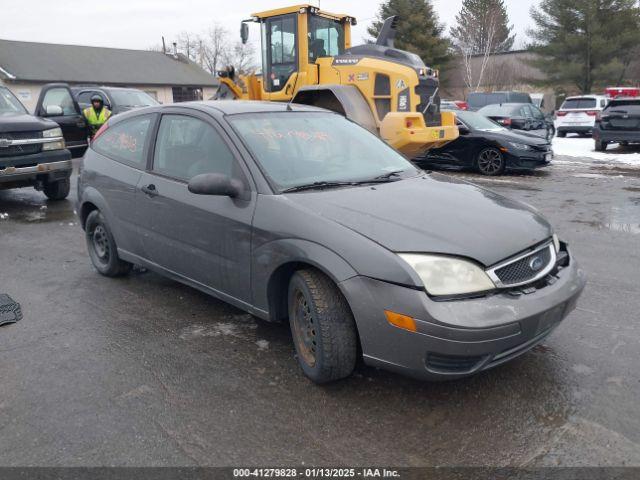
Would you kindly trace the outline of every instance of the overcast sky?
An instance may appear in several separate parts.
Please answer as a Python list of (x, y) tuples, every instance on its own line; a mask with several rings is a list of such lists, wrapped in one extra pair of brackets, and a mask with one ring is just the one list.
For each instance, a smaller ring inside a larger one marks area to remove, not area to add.
[[(238, 38), (239, 22), (253, 12), (303, 2), (276, 0), (245, 0), (241, 1), (217, 0), (109, 0), (102, 2), (91, 2), (76, 0), (43, 1), (39, 0), (3, 1), (0, 38), (27, 41), (62, 43), (141, 49), (160, 44), (163, 34), (168, 44), (182, 31), (204, 32), (212, 22), (219, 22), (228, 28), (233, 39)], [(366, 29), (377, 12), (379, 2), (370, 0), (321, 0), (321, 8), (338, 13), (347, 13), (354, 16), (360, 21), (354, 32), (353, 44), (361, 43), (366, 34)], [(520, 46), (525, 38), (525, 33), (530, 24), (529, 8), (539, 0), (504, 0), (508, 7), (510, 18), (518, 35), (516, 46)], [(433, 0), (440, 21), (451, 26), (463, 0)], [(258, 41), (257, 30), (251, 29), (252, 40)], [(311, 0), (316, 5), (318, 0)]]

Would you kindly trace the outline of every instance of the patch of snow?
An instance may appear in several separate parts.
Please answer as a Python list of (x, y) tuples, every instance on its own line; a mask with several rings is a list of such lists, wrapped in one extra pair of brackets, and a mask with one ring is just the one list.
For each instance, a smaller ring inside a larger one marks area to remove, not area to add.
[(268, 349), (269, 347), (269, 342), (266, 340), (260, 339), (255, 342), (258, 347), (258, 350), (263, 351)]
[(0, 213), (0, 220), (4, 220), (9, 218), (9, 214), (7, 213)]
[(569, 137), (563, 138), (557, 137), (553, 139), (553, 148), (555, 156), (569, 157), (594, 160), (607, 163), (620, 163), (629, 165), (640, 166), (640, 150), (637, 146), (627, 147), (622, 147), (617, 144), (610, 144), (606, 152), (599, 152), (595, 151), (595, 144), (592, 138)]

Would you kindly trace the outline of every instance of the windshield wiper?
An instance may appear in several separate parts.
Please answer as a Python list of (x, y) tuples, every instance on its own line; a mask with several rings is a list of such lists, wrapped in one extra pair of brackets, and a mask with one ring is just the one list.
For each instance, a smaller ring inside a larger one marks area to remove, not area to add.
[(347, 186), (354, 186), (359, 184), (359, 182), (353, 182), (331, 181), (320, 181), (307, 184), (305, 184), (293, 187), (291, 187), (281, 191), (281, 193), (289, 193), (302, 191), (307, 190), (327, 188)]
[(399, 177), (406, 170), (398, 170), (394, 171), (391, 171), (380, 175), (373, 178), (373, 180), (387, 180), (392, 178), (393, 177)]

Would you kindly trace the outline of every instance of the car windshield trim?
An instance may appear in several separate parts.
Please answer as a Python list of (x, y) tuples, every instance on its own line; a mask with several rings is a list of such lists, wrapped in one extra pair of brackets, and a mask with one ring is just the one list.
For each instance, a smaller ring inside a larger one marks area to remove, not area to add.
[[(309, 190), (316, 188), (326, 188), (348, 186), (360, 186), (370, 184), (389, 183), (419, 176), (421, 172), (403, 156), (377, 137), (373, 136), (383, 147), (379, 156), (390, 155), (395, 156), (396, 164), (381, 168), (376, 171), (372, 168), (368, 174), (353, 175), (342, 178), (327, 177), (317, 178), (313, 176), (302, 177), (294, 184), (284, 184), (265, 166), (264, 149), (257, 149), (240, 126), (240, 122), (267, 116), (288, 117), (294, 115), (310, 119), (330, 116), (348, 122), (346, 125), (354, 125), (356, 135), (373, 135), (362, 127), (340, 115), (331, 112), (315, 111), (277, 111), (247, 112), (242, 112), (225, 115), (229, 125), (236, 134), (242, 144), (248, 151), (253, 159), (255, 164), (269, 184), (274, 193), (290, 193), (294, 191)], [(323, 128), (334, 128), (335, 122), (322, 122)], [(303, 156), (303, 151), (297, 150), (298, 157)], [(296, 120), (296, 125), (302, 120)], [(362, 159), (358, 159), (362, 165)]]

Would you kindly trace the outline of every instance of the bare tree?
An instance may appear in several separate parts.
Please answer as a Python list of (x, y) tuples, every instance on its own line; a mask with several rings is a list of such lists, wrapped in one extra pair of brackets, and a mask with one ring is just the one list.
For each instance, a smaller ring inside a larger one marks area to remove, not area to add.
[(214, 23), (209, 29), (206, 35), (202, 38), (201, 47), (201, 56), (202, 60), (201, 64), (206, 70), (215, 75), (220, 68), (223, 67), (224, 57), (228, 48), (228, 31), (218, 23)]
[(251, 44), (242, 44), (241, 42), (237, 42), (225, 50), (224, 61), (227, 66), (233, 66), (238, 73), (245, 75), (250, 73), (255, 70), (256, 66), (254, 62), (255, 56), (255, 47)]

